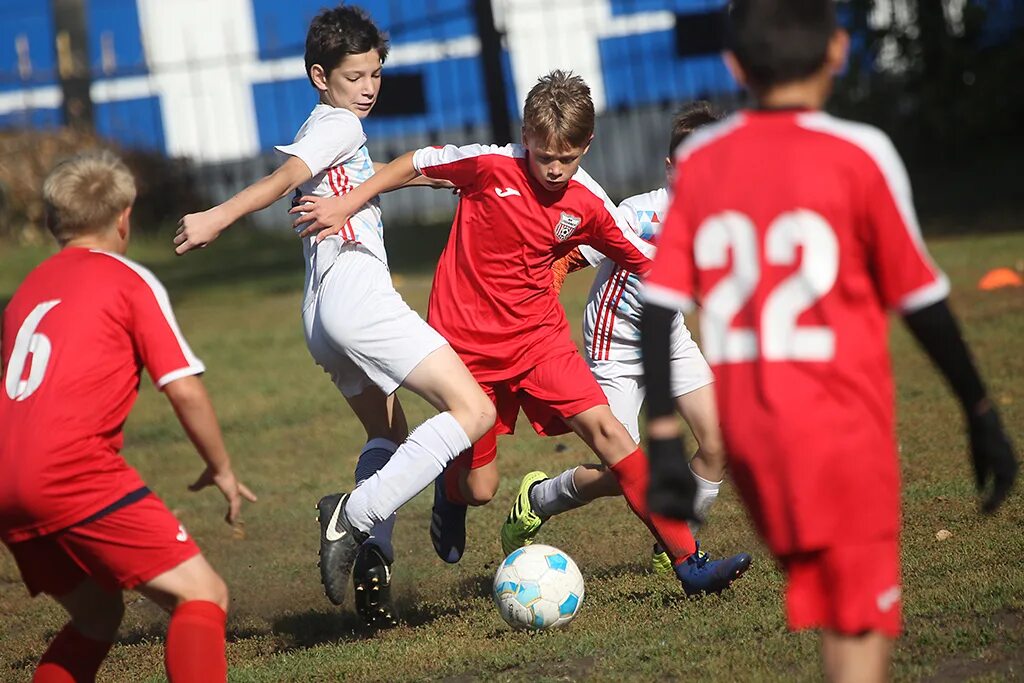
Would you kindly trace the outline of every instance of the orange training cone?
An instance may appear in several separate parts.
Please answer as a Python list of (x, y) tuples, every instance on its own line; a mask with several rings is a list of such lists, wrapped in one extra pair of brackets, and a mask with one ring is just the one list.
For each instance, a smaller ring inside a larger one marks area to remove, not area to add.
[(1015, 287), (1024, 286), (1024, 281), (1019, 274), (1009, 268), (997, 268), (990, 271), (983, 276), (979, 282), (978, 289), (985, 291), (1006, 287)]

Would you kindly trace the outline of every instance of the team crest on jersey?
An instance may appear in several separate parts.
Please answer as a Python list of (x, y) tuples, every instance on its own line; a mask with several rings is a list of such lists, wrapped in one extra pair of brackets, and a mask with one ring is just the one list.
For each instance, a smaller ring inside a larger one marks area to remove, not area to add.
[(554, 234), (557, 242), (563, 242), (573, 235), (582, 222), (582, 218), (566, 212), (561, 212), (560, 219), (556, 225), (554, 230)]

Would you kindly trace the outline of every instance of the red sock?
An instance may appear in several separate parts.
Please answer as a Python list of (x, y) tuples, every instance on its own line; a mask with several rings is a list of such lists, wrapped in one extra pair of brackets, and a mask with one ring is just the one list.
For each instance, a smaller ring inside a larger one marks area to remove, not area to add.
[(33, 683), (77, 683), (94, 681), (98, 670), (111, 647), (111, 642), (96, 640), (83, 635), (69, 623), (57, 635), (41, 658), (33, 677)]
[(226, 681), (227, 667), (225, 653), (225, 635), (226, 613), (219, 605), (208, 601), (194, 600), (180, 604), (172, 613), (167, 633), (165, 648), (165, 666), (168, 678), (171, 683), (187, 682), (192, 683), (222, 682)]
[(644, 522), (659, 541), (676, 564), (684, 560), (696, 551), (696, 543), (686, 522), (648, 514), (646, 496), (649, 474), (648, 459), (640, 447), (610, 468), (617, 478), (627, 503), (634, 513)]

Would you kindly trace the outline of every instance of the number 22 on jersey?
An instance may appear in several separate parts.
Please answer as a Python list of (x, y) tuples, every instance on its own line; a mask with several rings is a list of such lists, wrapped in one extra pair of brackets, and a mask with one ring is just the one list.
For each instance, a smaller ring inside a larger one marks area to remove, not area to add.
[[(16, 401), (23, 401), (35, 392), (42, 383), (49, 362), (52, 346), (50, 340), (44, 335), (36, 331), (44, 316), (60, 303), (60, 300), (52, 300), (37, 305), (26, 318), (16, 336), (6, 372), (4, 386), (9, 398)], [(27, 362), (29, 366), (28, 376), (22, 380)]]
[(796, 271), (773, 287), (756, 313), (761, 321), (757, 329), (732, 325), (734, 319), (755, 292), (762, 278), (757, 229), (752, 220), (742, 212), (728, 211), (710, 216), (698, 228), (694, 238), (694, 263), (699, 270), (725, 268), (732, 253), (732, 269), (704, 295), (701, 325), (704, 355), (711, 364), (736, 363), (756, 360), (825, 362), (833, 359), (835, 348), (834, 332), (827, 326), (797, 325), (799, 315), (812, 308), (832, 289), (838, 273), (839, 249), (835, 231), (820, 214), (806, 209), (797, 209), (779, 215), (769, 224), (764, 237), (764, 262), (773, 266), (793, 266), (802, 247), (802, 257)]

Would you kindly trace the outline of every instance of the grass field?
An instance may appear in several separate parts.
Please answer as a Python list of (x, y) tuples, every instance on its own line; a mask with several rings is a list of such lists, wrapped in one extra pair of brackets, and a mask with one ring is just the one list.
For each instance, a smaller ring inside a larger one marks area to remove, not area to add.
[[(175, 260), (168, 242), (137, 244), (130, 254), (153, 269), (170, 290), (183, 329), (209, 369), (206, 377), (240, 476), (261, 498), (246, 510), (245, 538), (235, 538), (222, 520), (223, 500), (213, 491), (191, 494), (184, 488), (202, 469), (164, 399), (147, 383), (127, 427), (125, 456), (178, 514), (232, 588), (228, 652), (231, 679), (239, 681), (568, 680), (812, 680), (821, 678), (814, 634), (787, 634), (782, 608), (780, 575), (757, 541), (731, 487), (727, 486), (703, 535), (705, 548), (716, 555), (751, 549), (756, 564), (734, 589), (721, 597), (685, 600), (678, 585), (648, 572), (649, 537), (621, 500), (606, 500), (551, 521), (540, 537), (575, 557), (587, 582), (587, 599), (571, 629), (533, 636), (508, 630), (493, 608), (488, 589), (501, 553), (497, 532), (522, 474), (537, 467), (552, 473), (590, 458), (574, 437), (540, 440), (522, 423), (519, 435), (501, 440), (502, 487), (492, 505), (469, 511), (469, 550), (460, 565), (449, 567), (434, 556), (428, 537), (430, 497), (423, 493), (401, 511), (396, 531), (396, 589), (404, 624), (385, 633), (363, 631), (349, 608), (334, 609), (323, 596), (316, 569), (317, 531), (313, 506), (322, 493), (351, 487), (353, 465), (365, 435), (305, 349), (298, 315), (302, 277), (298, 244), (232, 236), (193, 256)], [(1003, 680), (1024, 678), (1024, 499), (1018, 491), (995, 518), (982, 518), (976, 510), (958, 407), (902, 328), (893, 327), (904, 494), (904, 557), (906, 634), (895, 651), (895, 676), (902, 680)], [(973, 286), (984, 271), (1024, 259), (1024, 232), (932, 241), (933, 254), (954, 282), (954, 302), (1015, 443), (1024, 445), (1024, 289), (979, 293)], [(35, 661), (65, 618), (49, 599), (29, 600), (8, 552), (0, 552), (0, 680), (29, 680)], [(119, 641), (101, 672), (101, 681), (162, 680), (162, 645), (166, 619), (156, 607), (131, 593)], [(48, 251), (0, 246), (0, 307), (19, 281)], [(396, 278), (408, 302), (424, 310), (431, 274), (412, 271)], [(579, 320), (590, 277), (570, 277), (563, 298), (573, 320)], [(429, 414), (424, 402), (402, 393), (411, 425)], [(951, 540), (935, 540), (938, 529), (951, 530)]]

